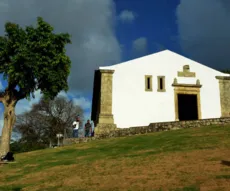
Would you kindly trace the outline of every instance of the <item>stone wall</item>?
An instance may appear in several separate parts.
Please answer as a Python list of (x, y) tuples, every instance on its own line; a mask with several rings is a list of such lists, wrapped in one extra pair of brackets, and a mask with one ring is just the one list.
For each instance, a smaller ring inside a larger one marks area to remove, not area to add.
[(221, 114), (222, 116), (220, 117), (230, 117), (230, 76), (216, 76), (216, 77), (219, 81), (220, 96), (221, 110)]
[(219, 125), (223, 126), (226, 125), (230, 125), (230, 116), (229, 118), (225, 118), (207, 119), (191, 121), (183, 121), (169, 122), (153, 123), (149, 124), (149, 126), (136, 127), (124, 128), (117, 128), (117, 130), (102, 134), (98, 135), (95, 135), (95, 137), (85, 138), (76, 138), (66, 139), (64, 144), (88, 142), (92, 140), (97, 140), (115, 137), (123, 137), (141, 134), (153, 133), (154, 132), (164, 131), (180, 129), (191, 128), (208, 126), (215, 125)]
[(64, 140), (63, 141), (63, 145), (77, 144), (81, 143), (85, 143), (90, 141), (98, 139), (95, 137), (88, 137), (86, 138), (68, 138)]

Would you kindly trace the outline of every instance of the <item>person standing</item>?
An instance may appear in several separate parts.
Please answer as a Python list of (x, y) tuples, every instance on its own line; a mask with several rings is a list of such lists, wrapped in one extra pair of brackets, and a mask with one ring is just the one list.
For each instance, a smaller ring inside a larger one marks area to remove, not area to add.
[(87, 120), (87, 123), (85, 125), (85, 137), (89, 137), (90, 135), (90, 131), (92, 131), (92, 127), (90, 123), (90, 120)]
[(80, 122), (79, 115), (75, 118), (77, 119), (73, 122), (73, 137), (76, 138), (78, 137), (78, 133), (79, 125)]

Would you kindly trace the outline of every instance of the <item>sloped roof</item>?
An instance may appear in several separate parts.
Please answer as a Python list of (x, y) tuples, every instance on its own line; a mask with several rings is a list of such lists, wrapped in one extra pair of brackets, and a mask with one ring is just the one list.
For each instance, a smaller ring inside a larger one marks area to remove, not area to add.
[[(202, 66), (202, 67), (207, 69), (216, 71), (225, 76), (230, 76), (230, 74), (223, 73), (217, 70), (200, 63), (186, 57), (174, 52), (170, 50), (167, 49), (165, 50), (151, 54), (141, 57), (124, 62), (116, 64), (109, 66), (98, 67), (100, 68), (98, 69), (106, 69), (111, 70), (109, 69), (114, 69), (118, 66), (123, 65), (121, 66), (134, 63), (136, 61), (140, 61), (141, 63), (141, 60), (150, 58), (155, 57), (161, 56), (163, 57), (174, 56), (178, 58), (179, 57), (185, 60), (185, 64), (187, 62), (193, 62), (193, 64), (198, 64)], [(154, 64), (156, 64), (155, 62)]]
[(133, 59), (123, 62), (119, 63), (109, 66), (103, 66), (99, 68), (101, 69), (105, 69), (119, 65), (121, 65), (122, 63), (122, 65), (131, 63), (132, 62), (138, 60), (145, 59), (149, 57), (153, 57), (153, 56), (165, 53), (166, 54), (168, 52), (175, 53), (171, 51), (166, 49), (166, 50), (161, 51), (151, 54), (137, 58)]

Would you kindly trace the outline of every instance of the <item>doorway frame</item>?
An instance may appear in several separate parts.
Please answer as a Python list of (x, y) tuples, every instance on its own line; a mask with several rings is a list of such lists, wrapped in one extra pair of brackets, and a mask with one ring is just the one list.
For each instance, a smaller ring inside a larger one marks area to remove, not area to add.
[(179, 121), (179, 116), (178, 99), (178, 94), (195, 95), (197, 96), (197, 106), (198, 120), (202, 119), (201, 108), (200, 90), (201, 86), (200, 84), (173, 84), (174, 88), (174, 95), (175, 113), (175, 121)]

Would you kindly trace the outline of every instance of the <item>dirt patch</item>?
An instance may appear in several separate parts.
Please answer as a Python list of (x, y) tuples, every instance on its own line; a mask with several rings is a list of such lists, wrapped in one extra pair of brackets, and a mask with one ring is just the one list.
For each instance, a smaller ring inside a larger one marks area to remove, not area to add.
[(135, 154), (142, 154), (152, 152), (159, 151), (156, 149), (150, 149), (146, 150), (140, 150), (135, 152)]
[[(28, 164), (23, 167), (35, 167), (39, 165), (37, 164)], [(53, 161), (52, 160), (52, 162), (53, 162)]]
[(76, 146), (76, 149), (88, 149), (93, 147), (88, 144), (86, 145), (82, 144), (80, 144)]
[(189, 136), (194, 137), (202, 137), (215, 136), (213, 137), (220, 135), (225, 135), (225, 133), (223, 132), (218, 133), (214, 132), (212, 133), (194, 133)]
[[(98, 175), (93, 177), (93, 185), (97, 185), (102, 189), (114, 189), (114, 187), (123, 189), (127, 188), (144, 189), (157, 189), (162, 188), (166, 190), (174, 188), (178, 188), (196, 184), (197, 185), (201, 185), (201, 189), (207, 189), (209, 182), (216, 183), (214, 184), (210, 184), (210, 188), (215, 186), (222, 182), (226, 180), (219, 180), (215, 178), (217, 174), (223, 174), (224, 169), (229, 168), (221, 165), (220, 161), (211, 161), (207, 159), (212, 158), (218, 157), (225, 159), (230, 156), (230, 150), (224, 150), (216, 149), (214, 150), (209, 150), (195, 151), (188, 153), (173, 153), (165, 155), (162, 154), (157, 156), (153, 161), (151, 157), (147, 157), (141, 161), (129, 160), (125, 159), (117, 161), (99, 161), (93, 164), (92, 163), (93, 169)], [(225, 188), (226, 186), (230, 191), (230, 186), (226, 184)], [(103, 184), (100, 184), (101, 180), (103, 180)], [(112, 184), (112, 182), (116, 182), (116, 185)], [(223, 185), (220, 187), (223, 188)]]
[[(26, 175), (19, 180), (27, 184), (30, 184), (34, 182), (45, 181), (49, 182), (48, 178), (49, 179), (53, 179), (57, 180), (54, 178), (62, 178), (66, 176), (68, 176), (73, 173), (71, 173), (71, 169), (75, 169), (76, 167), (76, 165), (64, 166), (60, 165), (60, 166), (53, 167), (48, 169), (41, 172), (34, 173)], [(69, 171), (69, 174), (68, 173)]]

